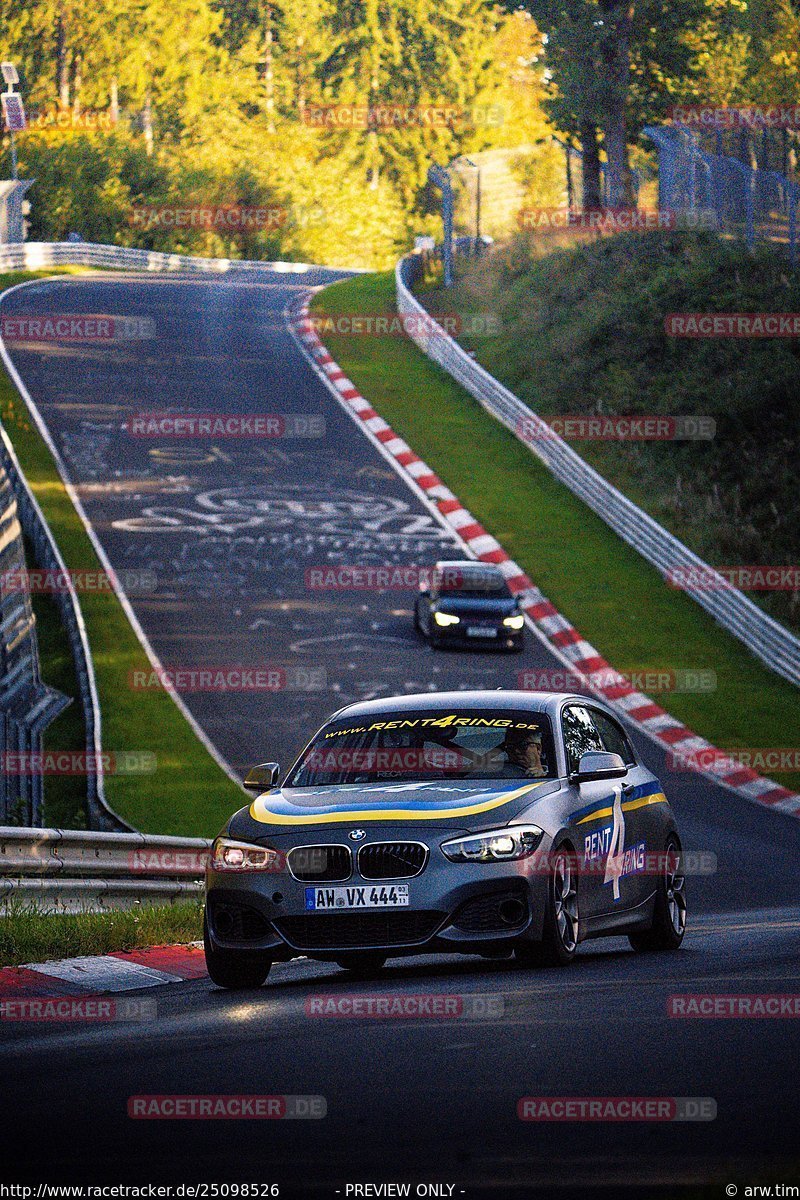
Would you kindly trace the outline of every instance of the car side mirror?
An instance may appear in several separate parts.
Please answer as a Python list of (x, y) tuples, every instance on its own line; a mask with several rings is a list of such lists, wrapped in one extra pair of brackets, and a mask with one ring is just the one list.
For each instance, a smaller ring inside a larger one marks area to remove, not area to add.
[(577, 772), (572, 773), (571, 781), (580, 784), (598, 781), (607, 781), (624, 778), (628, 773), (628, 768), (619, 754), (606, 752), (588, 751), (581, 756)]
[(280, 767), (278, 763), (268, 762), (251, 767), (244, 780), (244, 786), (249, 790), (260, 792), (277, 784), (280, 777)]

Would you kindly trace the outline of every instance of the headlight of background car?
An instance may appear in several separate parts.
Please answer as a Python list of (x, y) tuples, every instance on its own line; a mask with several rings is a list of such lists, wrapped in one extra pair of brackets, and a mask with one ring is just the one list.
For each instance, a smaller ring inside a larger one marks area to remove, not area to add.
[(213, 843), (210, 867), (215, 871), (272, 871), (281, 870), (283, 863), (283, 855), (271, 848), (237, 841), (219, 836)]
[(441, 849), (447, 858), (455, 862), (489, 862), (513, 860), (524, 858), (533, 852), (539, 844), (543, 836), (543, 831), (534, 825), (505, 828), (451, 840), (442, 844)]
[(515, 615), (504, 618), (503, 622), (504, 626), (508, 627), (515, 630), (519, 630), (523, 628), (524, 624), (524, 615), (520, 614)]
[(460, 623), (460, 619), (457, 615), (436, 611), (433, 615), (437, 625), (444, 627)]

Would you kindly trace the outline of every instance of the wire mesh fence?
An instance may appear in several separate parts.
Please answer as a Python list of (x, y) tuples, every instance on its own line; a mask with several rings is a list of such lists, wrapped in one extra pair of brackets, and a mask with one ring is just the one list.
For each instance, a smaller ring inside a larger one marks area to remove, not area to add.
[[(792, 264), (797, 265), (797, 213), (800, 185), (781, 171), (757, 164), (778, 161), (778, 151), (787, 170), (795, 168), (791, 143), (776, 135), (787, 131), (769, 131), (741, 136), (748, 131), (714, 129), (699, 131), (680, 124), (661, 127), (648, 127), (644, 132), (657, 144), (659, 164), (659, 208), (690, 217), (702, 217), (722, 234), (742, 238), (752, 247), (758, 241), (766, 240), (785, 246)], [(736, 150), (736, 154), (710, 152), (710, 148)]]

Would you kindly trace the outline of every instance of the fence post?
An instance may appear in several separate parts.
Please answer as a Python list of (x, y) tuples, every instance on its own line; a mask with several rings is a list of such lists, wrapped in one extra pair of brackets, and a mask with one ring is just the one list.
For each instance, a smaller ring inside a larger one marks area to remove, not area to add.
[(448, 288), (452, 286), (454, 276), (453, 271), (453, 204), (452, 185), (446, 168), (433, 165), (428, 169), (428, 180), (440, 189), (442, 194), (443, 240), (443, 251), (444, 287)]
[(746, 178), (746, 238), (747, 244), (750, 249), (754, 248), (755, 238), (755, 225), (754, 196), (756, 181), (755, 171), (750, 168), (745, 168), (747, 173)]

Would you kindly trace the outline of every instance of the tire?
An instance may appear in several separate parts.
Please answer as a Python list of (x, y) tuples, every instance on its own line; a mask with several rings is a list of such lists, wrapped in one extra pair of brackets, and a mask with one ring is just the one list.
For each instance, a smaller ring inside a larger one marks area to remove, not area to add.
[(426, 631), (420, 619), (420, 614), (419, 604), (415, 601), (414, 612), (414, 626), (420, 638), (433, 649), (439, 649), (439, 642), (433, 630), (433, 624), (429, 621), (429, 629)]
[(388, 957), (380, 952), (373, 953), (363, 952), (335, 960), (337, 964), (342, 969), (365, 978), (377, 973), (382, 969)]
[(220, 987), (230, 990), (250, 989), (262, 986), (268, 975), (273, 961), (265, 952), (229, 951), (214, 947), (211, 941), (206, 917), (204, 918), (204, 950), (208, 973), (213, 983)]
[(568, 844), (564, 844), (553, 854), (553, 871), (549, 878), (547, 901), (544, 918), (542, 940), (538, 942), (520, 942), (515, 948), (515, 956), (523, 965), (556, 967), (568, 965), (574, 959), (577, 949), (579, 933), (578, 876), (574, 851)]
[(636, 952), (674, 952), (680, 947), (685, 933), (687, 912), (685, 882), (682, 864), (682, 852), (679, 840), (673, 836), (667, 840), (664, 856), (664, 869), (658, 881), (654, 905), (652, 926), (648, 929), (629, 934), (630, 944)]

